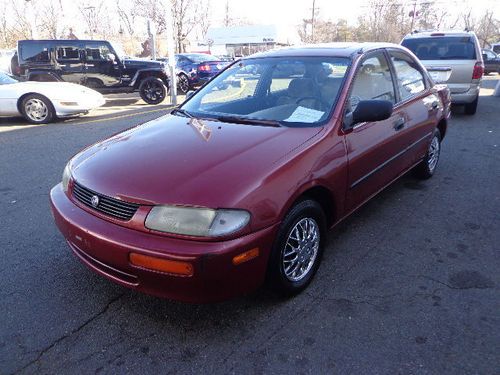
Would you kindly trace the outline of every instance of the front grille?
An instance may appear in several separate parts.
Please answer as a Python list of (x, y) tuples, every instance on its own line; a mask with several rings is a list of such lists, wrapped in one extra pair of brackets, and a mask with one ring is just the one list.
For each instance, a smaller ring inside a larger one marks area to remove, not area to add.
[[(137, 204), (126, 202), (100, 194), (82, 186), (75, 182), (73, 188), (73, 194), (74, 198), (86, 206), (103, 214), (122, 220), (127, 221), (131, 219), (139, 207), (139, 205)], [(97, 205), (96, 201), (95, 197), (97, 197)], [(92, 202), (94, 197), (94, 205)]]

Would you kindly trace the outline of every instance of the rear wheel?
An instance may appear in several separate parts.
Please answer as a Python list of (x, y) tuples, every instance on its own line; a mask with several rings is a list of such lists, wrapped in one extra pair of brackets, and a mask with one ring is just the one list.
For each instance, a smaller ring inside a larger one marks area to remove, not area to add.
[(306, 288), (315, 274), (320, 264), (326, 229), (326, 221), (324, 213), (321, 207), (315, 200), (304, 200), (295, 205), (286, 216), (281, 225), (273, 247), (268, 266), (268, 278), (269, 286), (281, 294), (289, 296), (297, 294)]
[(436, 169), (439, 160), (440, 154), (441, 135), (439, 130), (435, 129), (426, 155), (422, 161), (415, 167), (414, 172), (417, 177), (421, 179), (428, 179), (432, 177)]
[(184, 94), (188, 92), (190, 89), (190, 84), (188, 78), (185, 74), (179, 74), (178, 77), (178, 83), (177, 85), (180, 93)]
[(25, 119), (31, 123), (38, 124), (42, 124), (51, 122), (56, 116), (54, 108), (50, 100), (43, 96), (38, 94), (30, 94), (23, 98), (20, 107), (21, 112)]
[(465, 105), (465, 114), (469, 115), (473, 115), (475, 114), (477, 110), (478, 102), (479, 97), (476, 97), (474, 101), (471, 103)]
[(163, 82), (160, 78), (154, 77), (149, 77), (144, 79), (141, 83), (139, 87), (139, 92), (142, 99), (148, 104), (159, 104), (164, 100), (166, 96), (167, 90)]

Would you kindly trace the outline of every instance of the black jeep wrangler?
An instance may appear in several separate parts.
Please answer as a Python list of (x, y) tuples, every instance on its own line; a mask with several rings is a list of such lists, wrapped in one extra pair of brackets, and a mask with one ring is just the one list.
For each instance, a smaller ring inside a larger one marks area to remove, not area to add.
[(169, 83), (168, 67), (163, 63), (157, 61), (134, 59), (127, 58), (119, 45), (114, 45), (109, 41), (89, 40), (20, 40), (18, 44), (17, 52), (12, 61), (12, 73), (28, 80), (37, 81), (63, 81), (81, 84), (94, 89), (102, 93), (118, 93), (139, 91), (141, 97), (147, 104), (157, 104), (162, 102), (167, 95)]

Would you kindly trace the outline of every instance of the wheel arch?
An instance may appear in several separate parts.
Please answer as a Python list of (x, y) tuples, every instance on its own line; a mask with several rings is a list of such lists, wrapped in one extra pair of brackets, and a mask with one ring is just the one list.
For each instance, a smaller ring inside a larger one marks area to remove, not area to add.
[(29, 92), (24, 94), (18, 98), (17, 103), (17, 108), (20, 114), (21, 112), (22, 114), (21, 105), (22, 103), (25, 98), (30, 95), (36, 95), (40, 96), (44, 98), (49, 102), (52, 107), (53, 111), (54, 110), (54, 106), (51, 99), (44, 95), (40, 93), (36, 92)]
[(288, 202), (285, 207), (282, 217), (284, 217), (289, 210), (295, 205), (302, 200), (311, 199), (317, 202), (322, 208), (325, 214), (328, 229), (334, 224), (338, 216), (336, 199), (332, 190), (322, 184), (316, 184), (305, 187), (297, 192)]
[(447, 121), (444, 117), (443, 119), (441, 119), (437, 125), (437, 128), (440, 132), (441, 140), (443, 140), (446, 134), (447, 130)]
[(162, 74), (162, 71), (158, 70), (144, 70), (138, 72), (136, 77), (133, 82), (133, 87), (134, 89), (138, 89), (143, 80), (150, 77), (160, 78), (165, 85), (167, 89), (169, 88), (169, 84), (168, 79), (165, 78), (164, 74)]

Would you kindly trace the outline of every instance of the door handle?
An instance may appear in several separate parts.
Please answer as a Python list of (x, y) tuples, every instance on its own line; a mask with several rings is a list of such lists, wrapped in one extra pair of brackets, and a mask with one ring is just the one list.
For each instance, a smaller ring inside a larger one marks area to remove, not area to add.
[(394, 129), (397, 131), (401, 130), (404, 127), (405, 123), (405, 119), (403, 118), (399, 118), (394, 124)]

